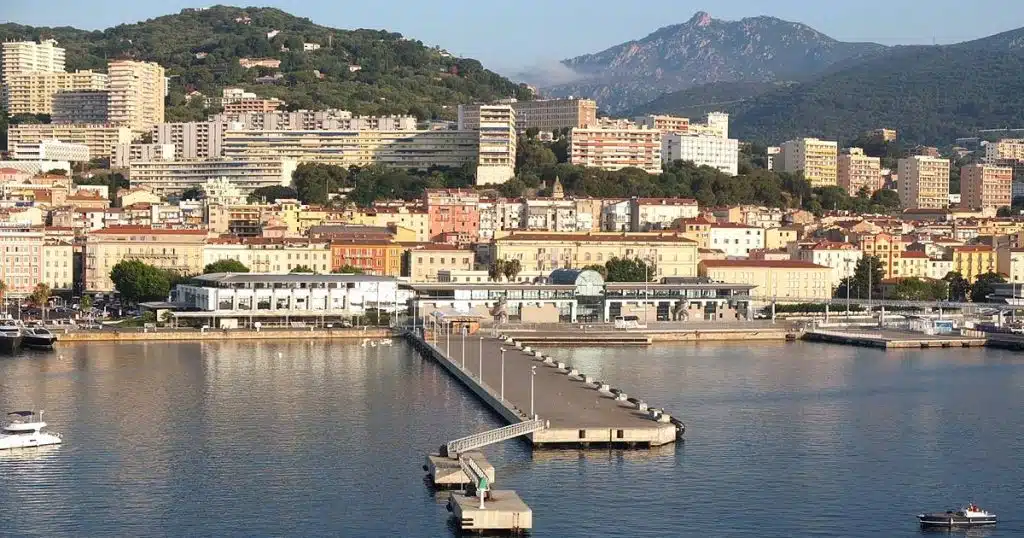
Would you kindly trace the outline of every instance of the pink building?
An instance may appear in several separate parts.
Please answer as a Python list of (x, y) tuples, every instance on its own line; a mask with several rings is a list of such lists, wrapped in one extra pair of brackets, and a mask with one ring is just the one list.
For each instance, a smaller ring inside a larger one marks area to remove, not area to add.
[(43, 282), (42, 260), (43, 254), (44, 234), (41, 229), (35, 229), (27, 225), (19, 223), (5, 223), (0, 226), (0, 280), (6, 284), (6, 293), (11, 297), (28, 296), (39, 282)]
[(427, 189), (424, 195), (427, 209), (429, 224), (429, 234), (432, 241), (443, 235), (449, 237), (453, 234), (457, 237), (456, 243), (464, 244), (476, 241), (480, 230), (479, 194), (471, 189)]

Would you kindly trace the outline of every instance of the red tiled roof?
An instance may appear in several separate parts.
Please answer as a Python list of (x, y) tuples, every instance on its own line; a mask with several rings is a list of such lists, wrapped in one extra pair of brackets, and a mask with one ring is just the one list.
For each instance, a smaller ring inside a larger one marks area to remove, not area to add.
[(204, 229), (179, 229), (157, 228), (142, 226), (134, 226), (127, 225), (123, 226), (111, 226), (91, 232), (89, 234), (110, 235), (137, 234), (172, 235), (206, 235), (208, 232)]
[(760, 229), (759, 227), (738, 223), (730, 223), (716, 223), (712, 225), (712, 228), (716, 228), (753, 229)]
[(522, 233), (514, 232), (507, 236), (496, 240), (497, 241), (511, 240), (547, 242), (553, 241), (558, 242), (654, 242), (677, 243), (696, 243), (680, 235), (645, 235), (624, 233), (601, 235), (586, 233)]
[(992, 252), (993, 250), (991, 246), (983, 245), (967, 245), (963, 246), (958, 246), (953, 248), (954, 252)]
[(907, 259), (907, 258), (920, 259), (929, 259), (928, 255), (924, 252), (920, 251), (904, 251), (902, 254), (902, 258)]
[(767, 260), (757, 259), (755, 260), (705, 260), (700, 262), (707, 268), (754, 267), (784, 268), (807, 269), (828, 269), (828, 267), (801, 260)]

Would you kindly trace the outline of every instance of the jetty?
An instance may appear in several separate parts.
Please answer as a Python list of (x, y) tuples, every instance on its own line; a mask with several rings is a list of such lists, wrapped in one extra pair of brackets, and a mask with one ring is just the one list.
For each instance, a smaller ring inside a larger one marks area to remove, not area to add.
[(838, 329), (811, 329), (804, 332), (803, 339), (809, 341), (824, 342), (887, 349), (902, 349), (913, 348), (917, 349), (967, 347), (982, 347), (986, 345), (986, 338), (977, 336), (967, 336), (956, 334), (945, 334), (933, 335), (894, 330), (876, 329), (868, 331), (862, 331)]

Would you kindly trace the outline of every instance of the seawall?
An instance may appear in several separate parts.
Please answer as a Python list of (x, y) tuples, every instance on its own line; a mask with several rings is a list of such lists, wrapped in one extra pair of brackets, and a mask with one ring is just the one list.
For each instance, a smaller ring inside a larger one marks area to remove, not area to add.
[(201, 331), (192, 329), (188, 330), (162, 330), (158, 329), (142, 330), (106, 330), (69, 332), (65, 333), (54, 331), (58, 338), (58, 343), (89, 342), (178, 341), (268, 340), (279, 339), (285, 340), (306, 339), (350, 339), (357, 340), (365, 338), (375, 339), (388, 338), (394, 336), (389, 328), (352, 328), (350, 329), (311, 329), (265, 330), (258, 331), (250, 330), (211, 330)]

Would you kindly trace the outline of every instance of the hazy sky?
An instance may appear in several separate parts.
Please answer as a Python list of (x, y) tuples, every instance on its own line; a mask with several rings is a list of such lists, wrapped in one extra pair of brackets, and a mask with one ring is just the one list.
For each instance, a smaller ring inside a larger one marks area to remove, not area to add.
[[(722, 0), (698, 2), (683, 0), (648, 0), (641, 2), (622, 2), (618, 0), (527, 0), (501, 1), (459, 0), (265, 0), (259, 4), (278, 7), (296, 15), (307, 17), (322, 25), (341, 28), (378, 28), (396, 31), (430, 45), (439, 45), (458, 55), (477, 58), (492, 69), (507, 71), (599, 50), (643, 36), (660, 27), (686, 21), (697, 11), (707, 11), (715, 18), (732, 20), (750, 16), (767, 15), (804, 23), (835, 38), (847, 41), (872, 41), (887, 44), (926, 44), (964, 41), (1024, 26), (1024, 0), (988, 0), (977, 6), (962, 0), (860, 0), (853, 2), (810, 0)], [(204, 7), (217, 3), (189, 0), (0, 0), (0, 20), (39, 26), (72, 26), (94, 30), (176, 12), (185, 7)], [(227, 4), (243, 5), (248, 2), (223, 1)]]

